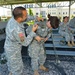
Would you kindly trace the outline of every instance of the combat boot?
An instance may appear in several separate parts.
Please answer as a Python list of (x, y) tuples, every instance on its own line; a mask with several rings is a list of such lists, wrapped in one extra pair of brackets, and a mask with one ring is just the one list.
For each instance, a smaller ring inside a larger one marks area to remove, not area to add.
[(9, 74), (10, 75), (12, 75), (11, 71)]
[(68, 43), (68, 46), (71, 47), (72, 47), (72, 45), (69, 41)]
[(39, 75), (38, 70), (35, 70), (34, 73), (34, 75)]
[(40, 69), (47, 72), (48, 71), (50, 70), (47, 68), (42, 65), (41, 64)]
[(73, 40), (72, 42), (72, 46), (75, 46), (75, 44)]

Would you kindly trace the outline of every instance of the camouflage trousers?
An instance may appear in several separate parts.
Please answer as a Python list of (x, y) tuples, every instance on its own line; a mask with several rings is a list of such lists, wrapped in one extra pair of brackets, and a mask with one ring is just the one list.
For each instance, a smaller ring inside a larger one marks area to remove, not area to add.
[(7, 59), (8, 63), (7, 61), (8, 69), (12, 74), (13, 75), (22, 75), (23, 69), (23, 64), (21, 54), (21, 48), (17, 48), (9, 47), (11, 48), (6, 47), (5, 50), (6, 55)]
[(62, 36), (65, 37), (66, 42), (70, 41), (74, 41), (74, 38), (72, 33), (68, 33), (68, 32), (67, 32), (62, 31), (58, 33)]
[(29, 55), (31, 58), (31, 64), (33, 71), (36, 70), (38, 70), (39, 66), (44, 64), (46, 59), (45, 48), (44, 50), (44, 45), (42, 45), (35, 43), (36, 44), (31, 44), (28, 49), (29, 53)]

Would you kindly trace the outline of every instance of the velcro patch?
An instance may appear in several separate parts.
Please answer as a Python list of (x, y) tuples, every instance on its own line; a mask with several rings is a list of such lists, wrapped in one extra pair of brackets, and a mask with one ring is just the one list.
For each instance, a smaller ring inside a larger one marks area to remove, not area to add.
[(20, 41), (23, 42), (24, 40), (24, 34), (23, 33), (19, 33)]

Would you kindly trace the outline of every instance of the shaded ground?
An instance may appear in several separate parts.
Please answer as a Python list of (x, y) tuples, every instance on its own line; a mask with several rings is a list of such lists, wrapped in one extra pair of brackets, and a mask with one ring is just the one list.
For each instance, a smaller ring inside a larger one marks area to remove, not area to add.
[[(41, 70), (39, 70), (40, 75), (75, 75), (75, 57), (69, 57), (63, 56), (59, 56), (60, 62), (61, 63), (57, 64), (56, 65), (55, 56), (48, 56), (48, 59), (46, 61), (44, 65), (49, 68), (49, 72), (45, 72)], [(24, 57), (23, 58), (24, 66), (24, 70), (23, 75), (33, 75), (33, 73), (30, 63), (31, 63), (30, 58)], [(8, 75), (8, 71), (7, 66), (6, 64), (1, 65), (0, 63), (0, 75)]]

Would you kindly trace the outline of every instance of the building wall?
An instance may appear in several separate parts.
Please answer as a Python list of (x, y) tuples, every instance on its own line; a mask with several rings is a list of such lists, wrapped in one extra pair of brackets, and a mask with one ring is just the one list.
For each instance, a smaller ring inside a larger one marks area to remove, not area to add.
[[(39, 17), (40, 13), (43, 14), (44, 17), (47, 17), (48, 12), (51, 16), (56, 16), (60, 18), (62, 19), (60, 20), (62, 20), (64, 16), (69, 16), (69, 7), (56, 7), (56, 5), (52, 6), (48, 6), (50, 7), (46, 6), (42, 7), (44, 8), (40, 8), (37, 4), (33, 4), (31, 9), (33, 10), (34, 15), (37, 15), (37, 12)], [(70, 13), (70, 18), (74, 17), (75, 15), (75, 8), (71, 8)], [(27, 4), (26, 3), (26, 5), (27, 5)], [(27, 7), (27, 9), (28, 9), (28, 8)]]
[[(40, 6), (37, 4), (23, 4), (25, 5), (21, 5), (24, 6), (26, 8), (28, 12), (29, 12), (29, 9), (30, 7), (35, 17), (36, 15), (40, 16), (41, 13), (43, 17), (47, 17), (47, 14), (50, 14), (52, 16), (56, 16), (60, 18), (61, 18), (61, 21), (64, 16), (69, 16), (69, 7), (57, 7), (54, 3), (52, 6), (47, 4), (43, 4), (41, 9)], [(2, 16), (11, 16), (11, 10), (7, 10), (6, 13), (4, 10), (6, 9), (2, 9), (2, 11), (4, 11), (2, 14)], [(75, 15), (75, 8), (71, 8), (70, 14), (70, 18), (73, 18)], [(13, 8), (15, 7), (14, 5)], [(1, 11), (0, 14), (1, 16)], [(3, 13), (4, 13), (4, 14), (3, 15)], [(28, 13), (28, 14), (29, 14), (29, 13)]]

